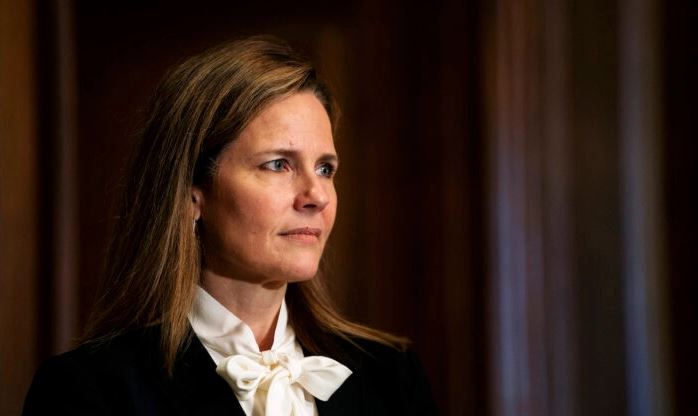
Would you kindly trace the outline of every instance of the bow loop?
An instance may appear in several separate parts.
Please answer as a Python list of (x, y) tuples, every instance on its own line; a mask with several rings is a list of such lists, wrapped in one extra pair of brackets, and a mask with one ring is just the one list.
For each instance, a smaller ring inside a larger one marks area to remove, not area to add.
[(301, 371), (297, 379), (297, 383), (301, 385), (308, 393), (319, 399), (324, 401), (328, 400), (341, 385), (352, 373), (347, 367), (330, 358), (322, 356), (311, 356), (303, 358), (300, 362)]
[(264, 376), (268, 371), (267, 367), (244, 355), (236, 355), (227, 357), (220, 361), (217, 367), (216, 372), (224, 378), (233, 389), (239, 400), (246, 400), (253, 397)]

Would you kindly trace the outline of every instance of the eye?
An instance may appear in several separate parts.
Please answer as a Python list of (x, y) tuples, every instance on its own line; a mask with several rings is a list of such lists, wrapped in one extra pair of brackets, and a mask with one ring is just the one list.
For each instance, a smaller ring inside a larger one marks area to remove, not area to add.
[(335, 166), (329, 163), (323, 163), (316, 168), (316, 172), (319, 176), (323, 176), (328, 178), (332, 178), (334, 175), (336, 170)]
[(260, 166), (262, 167), (260, 168), (276, 172), (281, 172), (290, 168), (289, 162), (285, 159), (276, 159), (266, 162)]

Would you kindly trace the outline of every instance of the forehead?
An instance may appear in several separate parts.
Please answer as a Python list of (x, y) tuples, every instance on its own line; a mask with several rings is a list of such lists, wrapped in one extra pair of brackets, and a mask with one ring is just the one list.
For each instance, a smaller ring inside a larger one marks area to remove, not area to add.
[(270, 147), (276, 148), (280, 147), (292, 150), (309, 151), (334, 152), (334, 147), (331, 124), (327, 113), (323, 105), (312, 92), (300, 92), (273, 102), (266, 107), (247, 125), (233, 145), (238, 151), (251, 150), (263, 150)]

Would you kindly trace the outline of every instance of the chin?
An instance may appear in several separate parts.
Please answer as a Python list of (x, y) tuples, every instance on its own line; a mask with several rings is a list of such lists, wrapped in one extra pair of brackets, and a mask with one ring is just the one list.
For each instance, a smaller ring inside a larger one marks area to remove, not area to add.
[(300, 282), (307, 281), (313, 279), (317, 275), (318, 271), (318, 263), (317, 261), (311, 264), (298, 264), (286, 270), (287, 281), (290, 283), (295, 282)]
[(319, 268), (320, 256), (315, 253), (294, 253), (291, 255), (284, 256), (276, 266), (279, 267), (276, 274), (278, 276), (285, 276), (285, 280), (288, 282), (300, 282), (313, 279), (317, 275)]
[(315, 268), (313, 272), (309, 271), (290, 273), (289, 272), (289, 276), (287, 280), (288, 283), (301, 282), (312, 280), (317, 274), (317, 268)]

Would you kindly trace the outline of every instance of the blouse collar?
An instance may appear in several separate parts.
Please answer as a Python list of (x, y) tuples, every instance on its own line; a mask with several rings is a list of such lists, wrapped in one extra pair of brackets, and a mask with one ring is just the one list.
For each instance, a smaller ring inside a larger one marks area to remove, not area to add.
[[(253, 333), (249, 326), (219, 302), (201, 287), (197, 285), (193, 306), (189, 316), (189, 320), (193, 329), (197, 336), (207, 348), (216, 364), (225, 356), (240, 354), (257, 354), (261, 353)], [(288, 314), (285, 300), (283, 300), (279, 311), (271, 350), (277, 350), (283, 345), (290, 343), (295, 343), (295, 335), (291, 327), (288, 323)]]

